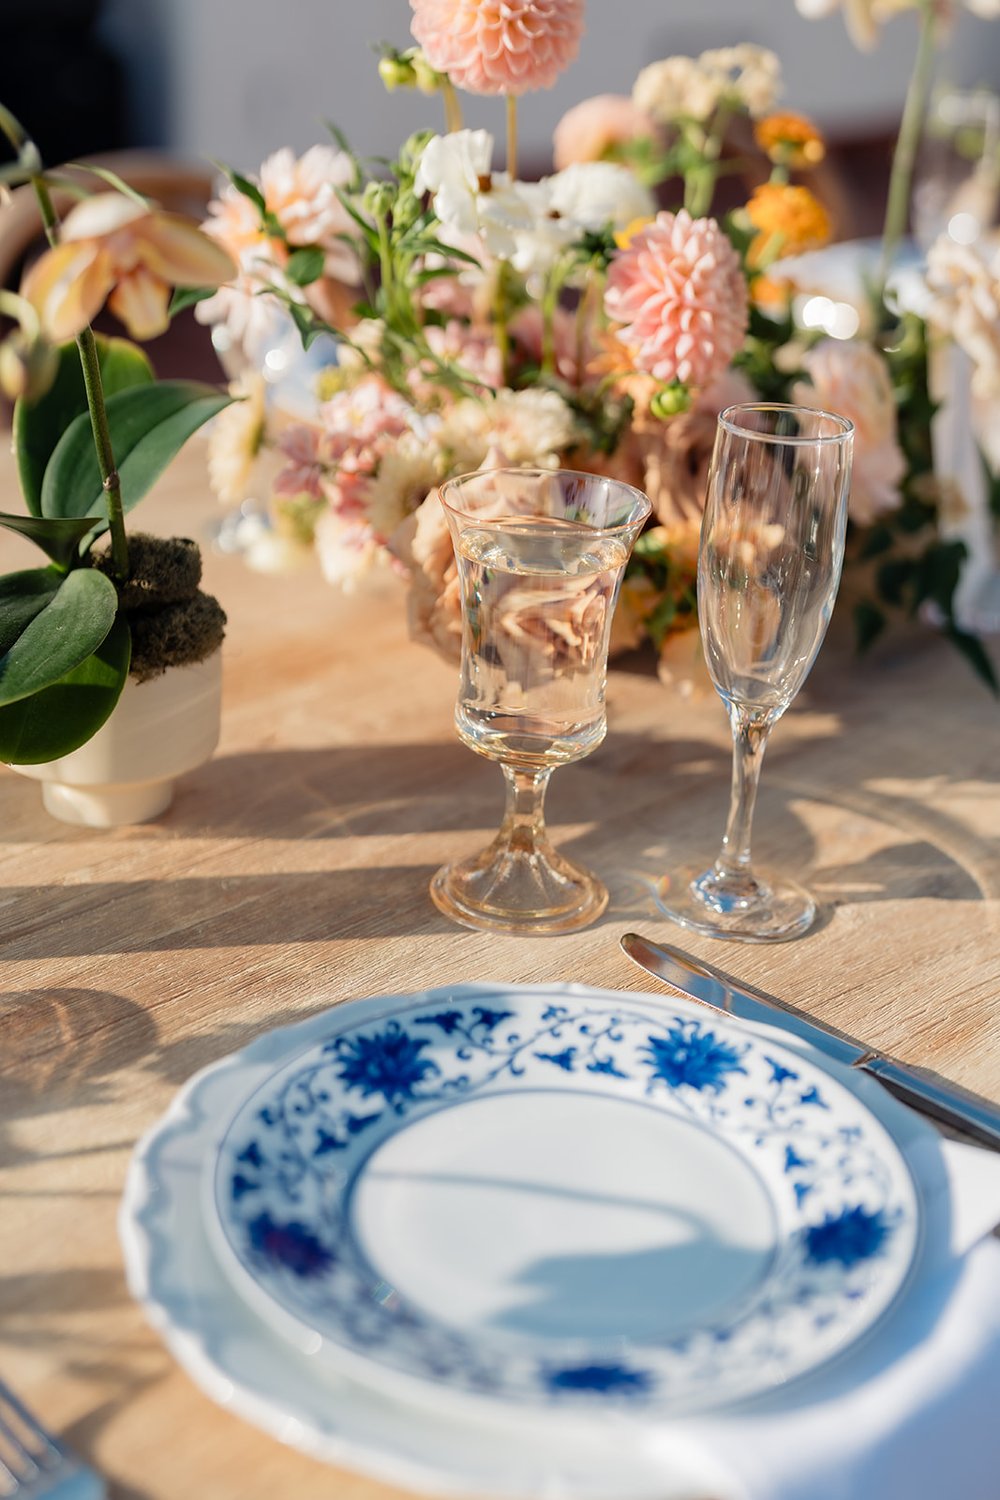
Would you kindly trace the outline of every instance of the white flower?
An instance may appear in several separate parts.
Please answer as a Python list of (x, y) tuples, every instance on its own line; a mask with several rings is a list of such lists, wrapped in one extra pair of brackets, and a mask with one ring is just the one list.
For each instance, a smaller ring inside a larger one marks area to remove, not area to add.
[(774, 108), (780, 89), (780, 63), (776, 54), (768, 49), (750, 44), (741, 44), (733, 47), (709, 50), (701, 54), (698, 60), (700, 68), (719, 77), (721, 93), (744, 108), (750, 116), (756, 118), (767, 113)]
[(479, 197), (480, 233), (490, 254), (509, 263), (526, 277), (543, 278), (579, 232), (573, 222), (563, 218), (552, 208), (549, 179), (533, 183), (508, 180), (506, 174), (497, 174), (489, 191)]
[(578, 436), (572, 411), (558, 393), (536, 387), (518, 391), (503, 389), (491, 400), (479, 401), (470, 399), (459, 402), (444, 416), (437, 441), (454, 471), (479, 468), (491, 447), (500, 450), (509, 466), (530, 465), (548, 468), (558, 467), (561, 455)]
[(625, 166), (609, 162), (575, 163), (547, 180), (549, 209), (572, 223), (576, 231), (598, 231), (610, 225), (614, 231), (622, 230), (635, 221), (652, 217), (657, 210), (653, 196)]
[(969, 245), (959, 245), (945, 233), (939, 236), (927, 254), (927, 282), (932, 298), (926, 317), (936, 328), (950, 336), (966, 352), (975, 367), (970, 388), (975, 399), (983, 401), (1000, 399), (1000, 232), (993, 231)]
[[(881, 25), (903, 11), (920, 8), (921, 0), (796, 0), (797, 10), (808, 19), (823, 18), (842, 7), (847, 29), (856, 46), (866, 50), (872, 49), (879, 38)], [(967, 10), (982, 18), (991, 19), (1000, 16), (1000, 0), (962, 0)], [(936, 0), (935, 11), (939, 21), (951, 22), (956, 6), (953, 0)]]
[(660, 123), (671, 124), (683, 119), (706, 121), (713, 115), (719, 103), (722, 91), (722, 80), (720, 76), (702, 69), (696, 59), (685, 56), (675, 56), (649, 65), (640, 72), (633, 87), (632, 100), (636, 107)]
[(485, 130), (460, 130), (445, 136), (433, 136), (427, 143), (420, 157), (414, 184), (416, 193), (431, 192), (435, 212), (442, 224), (458, 234), (475, 234), (480, 226), (479, 199), (482, 189), (489, 184), (493, 150), (493, 136)]
[(220, 501), (227, 504), (240, 504), (248, 497), (250, 480), (265, 433), (265, 384), (263, 376), (251, 371), (230, 387), (231, 394), (245, 399), (235, 401), (213, 420), (208, 437), (208, 470), (210, 486)]
[(376, 566), (385, 560), (385, 554), (370, 527), (360, 522), (346, 522), (331, 511), (326, 511), (316, 524), (315, 546), (322, 573), (327, 581), (349, 594), (356, 590), (360, 582), (368, 576)]
[(372, 530), (379, 538), (388, 539), (400, 524), (419, 507), (440, 478), (437, 452), (415, 434), (403, 434), (387, 451), (382, 458), (376, 475), (368, 487), (366, 511)]

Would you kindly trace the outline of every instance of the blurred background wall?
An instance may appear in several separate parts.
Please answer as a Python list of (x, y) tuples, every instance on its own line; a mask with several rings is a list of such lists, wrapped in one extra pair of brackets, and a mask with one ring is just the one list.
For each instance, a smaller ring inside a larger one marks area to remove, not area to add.
[[(323, 118), (336, 120), (360, 152), (391, 155), (409, 130), (439, 121), (436, 103), (413, 94), (387, 96), (377, 82), (372, 44), (385, 39), (404, 47), (409, 41), (409, 7), (405, 0), (104, 0), (97, 36), (121, 62), (126, 145), (164, 146), (182, 154), (222, 158), (249, 170), (279, 144), (303, 148), (324, 137)], [(912, 14), (889, 23), (875, 52), (858, 53), (846, 33), (840, 10), (820, 21), (803, 20), (789, 0), (588, 0), (586, 36), (579, 59), (552, 90), (525, 99), (521, 116), (525, 162), (545, 170), (553, 126), (569, 104), (595, 92), (628, 92), (639, 68), (657, 58), (746, 40), (766, 45), (781, 55), (786, 83), (785, 104), (811, 113), (834, 139), (849, 143), (888, 136), (897, 121), (914, 52), (916, 28)], [(1000, 22), (981, 22), (958, 6), (959, 21), (941, 70), (954, 82), (1000, 87)], [(502, 107), (498, 101), (475, 100), (467, 108), (469, 123), (490, 125), (502, 136)], [(4, 14), (12, 5), (36, 13), (51, 5), (94, 7), (98, 0), (1, 0)]]

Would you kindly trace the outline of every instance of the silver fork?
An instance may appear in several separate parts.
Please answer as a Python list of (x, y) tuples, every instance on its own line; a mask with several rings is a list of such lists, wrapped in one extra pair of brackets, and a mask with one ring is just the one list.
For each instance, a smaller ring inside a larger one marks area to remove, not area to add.
[(45, 1431), (35, 1418), (0, 1380), (0, 1496), (29, 1500), (100, 1500), (106, 1491), (96, 1473), (81, 1462), (61, 1443)]

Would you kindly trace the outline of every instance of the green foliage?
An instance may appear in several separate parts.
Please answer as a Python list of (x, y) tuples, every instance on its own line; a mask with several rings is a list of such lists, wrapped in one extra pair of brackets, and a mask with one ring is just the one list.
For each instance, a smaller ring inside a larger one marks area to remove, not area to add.
[(61, 571), (67, 571), (77, 558), (81, 541), (92, 528), (92, 521), (81, 518), (44, 518), (0, 513), (0, 526), (32, 540), (45, 552)]
[[(231, 397), (199, 382), (163, 381), (148, 387), (124, 390), (106, 400), (109, 429), (121, 482), (123, 507), (128, 510), (141, 500), (193, 432), (230, 403)], [(101, 475), (92, 437), (89, 416), (83, 414), (72, 422), (54, 449), (42, 480), (41, 511), (47, 517), (104, 517), (104, 496)], [(96, 529), (104, 528), (103, 519)]]
[[(42, 517), (42, 484), (46, 469), (57, 445), (69, 426), (79, 417), (86, 417), (89, 431), (88, 407), (78, 348), (73, 342), (59, 347), (57, 375), (48, 392), (35, 403), (17, 401), (13, 416), (13, 442), (22, 494), (28, 510), (33, 516)], [(109, 397), (126, 390), (153, 382), (153, 371), (147, 356), (137, 346), (123, 339), (97, 338), (102, 387)]]
[[(133, 637), (113, 578), (89, 564), (88, 548), (107, 524), (104, 493), (77, 347), (70, 343), (60, 349), (56, 379), (46, 395), (34, 403), (18, 402), (14, 415), (14, 438), (27, 515), (0, 515), (0, 525), (35, 542), (52, 561), (49, 567), (24, 570), (0, 577), (0, 760), (27, 765), (63, 757), (87, 741), (112, 713), (129, 671)], [(228, 395), (194, 382), (155, 382), (146, 355), (125, 340), (97, 340), (110, 436), (120, 474), (125, 509), (137, 504), (192, 432), (229, 403)]]
[[(117, 591), (109, 579), (92, 569), (76, 569), (61, 579), (57, 589), (31, 617), (0, 659), (0, 705), (12, 703), (32, 695), (56, 682), (94, 652), (108, 634), (118, 609)], [(33, 579), (29, 597), (32, 607), (38, 597)]]
[(116, 705), (128, 675), (132, 642), (127, 622), (119, 615), (98, 648), (53, 683), (30, 696), (0, 708), (0, 760), (14, 764), (39, 764), (67, 755), (88, 741), (106, 721)]

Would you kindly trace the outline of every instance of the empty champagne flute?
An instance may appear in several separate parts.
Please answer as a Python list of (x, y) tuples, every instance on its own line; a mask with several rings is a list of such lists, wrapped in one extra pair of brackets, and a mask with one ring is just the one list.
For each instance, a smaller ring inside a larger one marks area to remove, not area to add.
[(730, 813), (719, 856), (706, 871), (673, 873), (660, 882), (658, 904), (674, 921), (703, 934), (752, 941), (779, 941), (803, 934), (815, 920), (816, 902), (806, 891), (786, 878), (752, 868), (751, 829), (761, 763), (771, 729), (800, 689), (820, 648), (832, 611), (842, 569), (854, 430), (847, 419), (824, 411), (769, 403), (729, 407), (719, 416), (700, 541), (698, 583), (698, 612), (705, 655), (716, 689), (727, 707), (733, 732), (734, 752)]
[(544, 829), (543, 800), (552, 769), (587, 756), (604, 738), (606, 669), (612, 616), (630, 550), (652, 507), (643, 493), (609, 478), (568, 471), (496, 469), (470, 474), (446, 483), (440, 492), (456, 555), (464, 637), (455, 724), (460, 738), (473, 751), (500, 762), (508, 794), (503, 822), (495, 841), (481, 853), (442, 868), (431, 882), (431, 896), (441, 911), (462, 925), (497, 930), (549, 933), (572, 931), (595, 919), (607, 905), (607, 890), (595, 876), (554, 851)]

